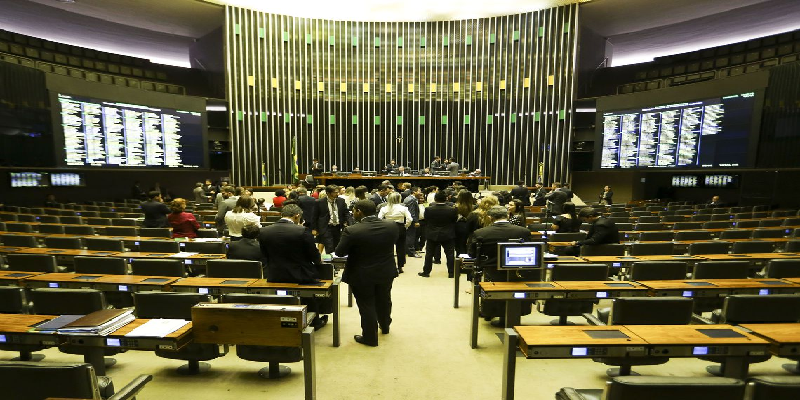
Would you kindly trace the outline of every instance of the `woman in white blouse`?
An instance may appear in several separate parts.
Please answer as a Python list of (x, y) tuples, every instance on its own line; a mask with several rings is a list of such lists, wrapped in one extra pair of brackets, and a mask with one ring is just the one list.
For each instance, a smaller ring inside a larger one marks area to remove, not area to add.
[(231, 240), (239, 240), (242, 236), (242, 228), (248, 224), (255, 224), (260, 226), (260, 216), (253, 212), (255, 208), (255, 200), (250, 196), (242, 195), (237, 201), (236, 205), (232, 211), (228, 211), (225, 216), (225, 222), (227, 226)]
[(406, 229), (412, 224), (412, 217), (407, 207), (401, 204), (401, 194), (394, 192), (387, 197), (387, 205), (381, 208), (378, 214), (379, 218), (393, 221), (399, 224), (400, 235), (396, 244), (395, 249), (397, 256), (398, 273), (404, 273), (403, 269), (406, 257), (404, 248), (405, 244)]

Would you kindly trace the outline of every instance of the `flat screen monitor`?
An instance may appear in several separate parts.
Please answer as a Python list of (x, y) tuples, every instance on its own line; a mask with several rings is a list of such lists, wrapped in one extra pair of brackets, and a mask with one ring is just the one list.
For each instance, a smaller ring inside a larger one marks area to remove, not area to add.
[(755, 138), (754, 125), (754, 114), (759, 114), (756, 92), (747, 92), (676, 103), (647, 105), (640, 108), (604, 111), (599, 121), (598, 131), (600, 154), (599, 169), (714, 168), (738, 168), (751, 166)]
[(202, 122), (204, 117), (201, 112), (187, 111), (78, 96), (58, 92), (57, 97), (61, 124), (63, 128), (63, 143), (62, 166), (78, 167), (197, 168), (204, 167), (205, 154)]
[(36, 187), (43, 187), (47, 186), (45, 177), (46, 178), (45, 174), (40, 173), (36, 172), (9, 172), (9, 176), (10, 186), (13, 188)]
[(85, 186), (84, 178), (82, 174), (78, 173), (50, 173), (50, 185), (54, 187), (80, 187)]
[(689, 187), (694, 188), (699, 186), (700, 177), (693, 175), (677, 175), (672, 177), (672, 182), (671, 187), (678, 187), (685, 188)]
[(540, 269), (543, 265), (543, 261), (544, 243), (538, 242), (526, 242), (522, 243), (514, 242), (508, 243), (498, 243), (498, 269), (503, 270), (532, 269)]
[(715, 174), (713, 175), (706, 175), (704, 178), (704, 186), (714, 188), (733, 188), (737, 186), (738, 182), (738, 175), (720, 174)]

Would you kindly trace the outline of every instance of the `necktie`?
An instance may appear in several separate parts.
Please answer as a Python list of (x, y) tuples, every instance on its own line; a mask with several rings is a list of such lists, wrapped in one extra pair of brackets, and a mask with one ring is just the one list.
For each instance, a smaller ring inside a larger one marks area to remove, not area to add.
[(338, 219), (338, 215), (336, 206), (335, 201), (333, 202), (329, 202), (329, 206), (331, 217), (331, 224), (333, 225), (337, 225), (339, 224)]

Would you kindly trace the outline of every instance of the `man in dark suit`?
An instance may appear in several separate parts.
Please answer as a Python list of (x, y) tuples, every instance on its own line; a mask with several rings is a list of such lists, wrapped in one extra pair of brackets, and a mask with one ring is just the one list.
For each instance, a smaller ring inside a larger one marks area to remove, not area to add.
[(296, 191), (298, 195), (297, 200), (298, 205), (302, 209), (304, 222), (303, 225), (307, 227), (307, 228), (311, 228), (315, 217), (316, 205), (316, 200), (313, 198), (307, 195), (307, 190), (304, 186), (299, 186)]
[[(258, 240), (266, 265), (266, 277), (269, 282), (298, 283), (314, 283), (318, 281), (321, 258), (310, 231), (301, 225), (303, 217), (303, 210), (295, 204), (289, 204), (282, 207), (280, 220), (269, 226), (260, 229)], [(303, 303), (308, 305), (308, 311), (318, 312), (320, 307), (315, 298), (303, 298)], [(327, 322), (327, 316), (322, 316), (312, 322), (316, 330), (320, 328)]]
[(460, 165), (456, 162), (454, 158), (450, 158), (446, 168), (449, 174), (449, 176), (458, 176), (460, 171)]
[[(484, 276), (487, 281), (498, 282), (508, 281), (508, 272), (497, 270), (497, 243), (523, 240), (530, 240), (531, 232), (526, 228), (512, 224), (508, 220), (508, 210), (502, 206), (492, 206), (487, 213), (492, 221), (492, 225), (476, 230), (468, 240), (468, 253), (473, 257), (477, 257), (477, 243), (481, 244), (480, 253), (481, 257), (480, 264), (483, 268)], [(497, 322), (492, 323), (496, 326), (504, 326), (505, 301), (487, 301), (483, 300), (481, 304), (481, 315), (486, 318), (501, 317)], [(529, 276), (527, 280), (540, 280), (534, 276)], [(530, 312), (530, 308), (526, 307), (525, 311)]]
[(455, 225), (458, 218), (458, 214), (455, 208), (447, 204), (448, 194), (444, 191), (437, 191), (434, 198), (434, 203), (425, 209), (426, 233), (426, 252), (423, 271), (417, 275), (425, 277), (429, 277), (431, 272), (433, 259), (435, 254), (439, 253), (438, 249), (441, 246), (444, 250), (447, 262), (448, 277), (452, 278), (454, 273)]
[(144, 215), (143, 227), (148, 228), (166, 228), (170, 226), (166, 216), (170, 213), (170, 210), (162, 201), (161, 193), (157, 191), (150, 191), (148, 194), (148, 201), (142, 202), (140, 206)]
[(241, 189), (237, 189), (232, 186), (224, 186), (221, 191), (223, 199), (218, 206), (218, 212), (215, 218), (215, 226), (220, 235), (222, 235), (226, 227), (225, 218), (226, 213), (234, 209), (241, 194)]
[(395, 243), (399, 236), (399, 226), (394, 222), (377, 218), (375, 204), (368, 200), (362, 200), (355, 203), (353, 209), (354, 218), (360, 222), (344, 229), (340, 242), (335, 251), (337, 255), (348, 256), (342, 280), (350, 285), (357, 302), (361, 319), (362, 334), (354, 337), (356, 342), (373, 347), (379, 345), (377, 332), (379, 325), (383, 334), (388, 334), (391, 322), (391, 289), (393, 280), (398, 274), (393, 254)]
[(326, 253), (330, 254), (333, 253), (340, 240), (342, 230), (349, 216), (349, 211), (346, 203), (343, 198), (338, 197), (339, 188), (334, 185), (330, 185), (325, 188), (326, 197), (322, 199), (317, 200), (316, 207), (315, 217), (312, 224), (312, 234), (316, 235), (319, 243), (324, 244)]
[(372, 195), (371, 199), (377, 207), (381, 204), (386, 203), (388, 195), (390, 191), (390, 186), (382, 184), (378, 187), (378, 191)]
[(258, 261), (262, 263), (262, 268), (266, 263), (258, 239), (260, 232), (260, 226), (255, 224), (250, 223), (242, 227), (242, 238), (236, 241), (232, 241), (229, 245), (227, 255), (227, 259), (234, 259)]
[(522, 201), (524, 206), (530, 206), (530, 193), (528, 189), (525, 185), (524, 181), (518, 181), (516, 186), (511, 190), (511, 194), (512, 198)]
[(434, 156), (433, 160), (430, 164), (430, 171), (436, 171), (441, 169), (442, 165), (440, 156)]
[(558, 182), (554, 182), (552, 185), (553, 190), (545, 196), (547, 208), (550, 212), (550, 215), (559, 215), (563, 213), (563, 204), (568, 201), (568, 194), (565, 192), (560, 190), (562, 185)]
[(317, 160), (319, 159), (314, 158), (311, 163), (310, 170), (311, 175), (318, 176), (323, 174), (324, 168), (322, 164)]
[(389, 163), (384, 167), (384, 172), (387, 174), (391, 174), (396, 172), (398, 168), (398, 167), (394, 159), (391, 159)]
[(560, 187), (559, 191), (566, 193), (567, 197), (567, 201), (571, 201), (573, 197), (573, 193), (571, 189), (567, 186), (569, 185), (565, 183), (566, 184), (562, 184), (561, 189)]
[(406, 244), (405, 248), (407, 257), (421, 257), (416, 254), (416, 249), (415, 249), (417, 237), (416, 230), (420, 227), (419, 216), (419, 203), (417, 199), (418, 195), (421, 194), (421, 189), (415, 186), (408, 189), (409, 195), (404, 198), (403, 205), (407, 207), (412, 217), (413, 222), (408, 228), (406, 234)]
[(599, 196), (600, 204), (612, 205), (613, 203), (613, 192), (610, 187), (611, 186), (605, 185), (607, 186), (604, 186), (603, 192), (601, 192)]
[(580, 210), (578, 216), (583, 222), (591, 224), (590, 228), (585, 239), (580, 241), (573, 242), (574, 247), (567, 249), (567, 255), (580, 255), (580, 246), (589, 246), (607, 244), (614, 244), (619, 243), (619, 232), (614, 222), (607, 218), (602, 216), (598, 210), (590, 207), (585, 207)]
[(534, 197), (533, 206), (542, 206), (546, 205), (545, 197), (548, 191), (543, 187), (541, 183), (536, 183), (534, 187)]

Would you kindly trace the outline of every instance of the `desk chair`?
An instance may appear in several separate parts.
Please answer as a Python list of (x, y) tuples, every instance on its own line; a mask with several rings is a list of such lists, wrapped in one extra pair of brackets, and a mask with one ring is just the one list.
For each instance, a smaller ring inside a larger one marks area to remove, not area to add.
[(104, 230), (105, 235), (112, 236), (138, 236), (138, 228), (133, 226), (129, 227), (125, 226), (107, 226)]
[(630, 213), (626, 211), (612, 211), (609, 216), (611, 218), (628, 218), (630, 217)]
[(74, 264), (75, 272), (79, 274), (99, 274), (122, 275), (127, 275), (127, 265), (125, 259), (117, 257), (74, 257)]
[(662, 216), (661, 217), (661, 222), (673, 222), (671, 223), (678, 222), (686, 222), (688, 218), (684, 215), (664, 215)]
[(774, 259), (768, 261), (765, 271), (765, 277), (778, 279), (785, 278), (800, 278), (800, 259)]
[(83, 249), (83, 243), (81, 238), (65, 237), (45, 237), (45, 245), (47, 248), (60, 249)]
[(760, 220), (742, 220), (740, 221), (736, 221), (734, 222), (734, 226), (741, 229), (746, 228), (755, 228), (759, 227)]
[(638, 217), (649, 216), (654, 215), (649, 211), (645, 210), (632, 210), (630, 214), (633, 216)]
[(690, 208), (685, 208), (681, 209), (675, 210), (675, 215), (682, 215), (688, 217), (694, 215), (694, 210)]
[(687, 263), (683, 261), (641, 261), (632, 263), (630, 274), (630, 281), (667, 280), (685, 279), (688, 267)]
[[(85, 315), (97, 311), (109, 308), (104, 293), (93, 289), (62, 289), (38, 288), (30, 290), (30, 298), (33, 305), (32, 314), (57, 315), (69, 314), (74, 315)], [(87, 347), (65, 344), (58, 347), (60, 351), (68, 354), (83, 355), (86, 363), (90, 362), (89, 355), (92, 349)], [(126, 351), (125, 350), (105, 347), (103, 351), (105, 356), (112, 356)], [(116, 364), (116, 360), (112, 358), (104, 358), (105, 367), (110, 367)]]
[(752, 239), (752, 230), (736, 229), (732, 229), (730, 230), (726, 230), (720, 233), (719, 240), (738, 239)]
[(674, 237), (675, 233), (667, 230), (668, 231), (646, 231), (640, 233), (638, 239), (640, 242), (655, 241), (672, 241)]
[(37, 239), (33, 236), (9, 235), (0, 235), (0, 241), (5, 246), (31, 247), (35, 248), (39, 246)]
[(123, 218), (112, 218), (111, 220), (111, 224), (109, 225), (121, 227), (122, 226), (133, 226), (133, 227), (137, 226), (137, 221), (133, 219)]
[(785, 219), (784, 218), (782, 226), (795, 226), (800, 225), (800, 218), (796, 217), (790, 217)]
[(44, 364), (28, 362), (12, 362), (2, 361), (0, 365), (0, 385), (3, 389), (3, 395), (18, 400), (39, 400), (47, 398), (74, 398), (100, 400), (134, 400), (136, 396), (152, 378), (152, 375), (140, 375), (115, 393), (113, 382), (109, 376), (96, 376), (95, 371), (91, 364), (83, 363), (48, 363)]
[(83, 224), (83, 219), (79, 216), (75, 215), (74, 212), (69, 212), (72, 214), (70, 215), (62, 215), (60, 218), (61, 223), (64, 224), (80, 225)]
[(677, 222), (673, 224), (673, 230), (693, 230), (702, 229), (702, 223), (698, 222)]
[[(263, 362), (268, 362), (269, 366), (261, 369), (258, 373), (262, 378), (279, 378), (288, 375), (292, 370), (287, 366), (280, 365), (280, 363), (288, 363), (302, 361), (303, 359), (302, 348), (296, 347), (274, 346), (240, 345), (236, 345), (236, 350), (237, 356), (242, 359), (250, 361)], [(299, 305), (300, 299), (293, 296), (261, 295), (243, 294), (226, 294), (221, 299), (221, 303), (269, 304), (276, 304)], [(314, 318), (309, 315), (309, 319)]]
[(754, 229), (753, 232), (753, 239), (766, 238), (782, 238), (786, 236), (786, 233), (784, 229)]
[(675, 233), (674, 240), (679, 241), (705, 240), (711, 241), (713, 238), (711, 232), (707, 231), (679, 231)]
[[(25, 289), (19, 287), (5, 286), (0, 288), (0, 313), (15, 314), (23, 314), (28, 312), (29, 308)], [(5, 351), (12, 351), (19, 352), (19, 357), (15, 358), (14, 361), (40, 361), (46, 357), (41, 354), (33, 354), (33, 352), (45, 349), (47, 346), (40, 344), (24, 344), (4, 342), (0, 344), (0, 350)]]
[(554, 242), (569, 242), (583, 240), (586, 238), (586, 233), (582, 232), (571, 232), (567, 233), (554, 233), (548, 236), (548, 240)]
[(200, 228), (202, 229), (198, 229), (197, 234), (199, 238), (219, 238), (219, 235), (216, 229), (210, 229)]
[(263, 277), (261, 262), (257, 261), (228, 259), (220, 259), (218, 260), (207, 260), (206, 271), (207, 277), (220, 278), (243, 278), (262, 279)]
[(711, 377), (669, 377), (647, 376), (620, 376), (608, 381), (604, 390), (594, 389), (585, 389), (563, 388), (555, 395), (556, 400), (624, 400), (706, 400), (710, 399), (721, 400), (741, 400), (745, 392), (745, 383), (739, 379)]
[(43, 254), (14, 254), (12, 253), (7, 255), (7, 263), (8, 269), (15, 271), (40, 272), (51, 273), (56, 272), (60, 272), (55, 256)]
[(609, 217), (608, 219), (616, 224), (623, 223), (630, 223), (630, 217)]
[(750, 262), (746, 261), (704, 261), (696, 263), (692, 276), (693, 279), (747, 279), (750, 266)]
[(225, 243), (221, 242), (185, 242), (185, 246), (183, 247), (183, 251), (190, 252), (195, 252), (203, 254), (226, 254), (227, 252)]
[(749, 220), (753, 218), (753, 216), (752, 212), (734, 212), (734, 215), (735, 219), (740, 220)]
[(65, 228), (65, 233), (68, 234), (91, 236), (96, 234), (94, 227), (86, 225), (78, 226), (67, 225)]
[(538, 223), (534, 223), (536, 224), (531, 224), (527, 225), (527, 227), (530, 231), (535, 232), (540, 232), (552, 229), (550, 224)]
[(743, 241), (741, 242), (733, 242), (731, 253), (734, 254), (761, 253), (770, 253), (774, 251), (778, 242), (764, 241)]
[(132, 259), (130, 264), (131, 264), (132, 275), (158, 276), (181, 277), (187, 276), (186, 269), (182, 260), (178, 259)]
[(32, 225), (26, 223), (10, 222), (6, 222), (6, 232), (31, 233), (35, 232), (34, 231)]
[[(0, 213), (0, 221), (7, 221), (5, 222), (12, 221), (18, 221), (18, 218), (16, 214), (4, 214)], [(8, 207), (9, 206), (6, 206), (6, 210)]]
[(666, 228), (663, 224), (659, 223), (638, 223), (634, 226), (634, 230), (639, 231), (658, 231), (665, 230)]
[[(800, 322), (800, 295), (730, 295), (725, 298), (721, 309), (712, 311), (710, 323), (715, 324), (729, 324), (734, 325), (768, 323), (791, 323)], [(699, 357), (705, 361), (719, 362), (720, 365), (707, 366), (706, 370), (713, 375), (721, 376), (725, 372), (726, 360), (713, 357)], [(770, 354), (756, 356), (748, 356), (745, 361), (749, 364), (764, 362), (771, 358)], [(796, 373), (797, 369), (797, 364), (787, 364), (782, 367), (788, 371)], [(789, 358), (796, 361), (800, 360), (800, 355)]]
[[(180, 246), (178, 242), (161, 240), (144, 240), (139, 242), (139, 252), (145, 252), (164, 253), (171, 254), (181, 252)], [(145, 235), (144, 231), (139, 233), (142, 235)], [(143, 230), (144, 228), (140, 228)]]
[(674, 250), (674, 243), (634, 243), (631, 248), (630, 254), (631, 256), (650, 255), (672, 255)]
[(153, 237), (172, 238), (172, 234), (170, 228), (139, 228), (139, 232), (140, 236), (147, 237)]
[[(612, 307), (597, 310), (597, 317), (589, 313), (583, 315), (590, 325), (686, 325), (692, 321), (693, 307), (693, 302), (692, 298), (674, 297), (659, 297), (655, 298), (643, 297), (641, 298), (618, 298), (613, 300)], [(620, 367), (608, 369), (606, 373), (610, 377), (630, 375), (636, 375), (630, 368), (635, 365), (659, 365), (670, 361), (668, 357), (616, 358), (601, 357), (592, 359), (596, 362)]]
[[(134, 293), (135, 311), (137, 318), (143, 318), (154, 319), (159, 318), (191, 320), (191, 308), (201, 302), (211, 302), (211, 297), (208, 295), (192, 293), (149, 291)], [(158, 349), (154, 352), (158, 357), (188, 361), (188, 363), (178, 368), (178, 372), (185, 375), (194, 375), (208, 370), (210, 365), (200, 361), (207, 361), (224, 356), (228, 351), (228, 345), (190, 343), (178, 351)]]
[(20, 222), (30, 223), (31, 222), (36, 222), (36, 218), (34, 215), (28, 214), (18, 214), (16, 219)]
[(800, 398), (800, 377), (784, 376), (760, 376), (748, 380), (745, 397), (745, 400), (794, 400)]
[(731, 245), (731, 242), (719, 241), (712, 241), (708, 242), (703, 242), (691, 243), (688, 248), (688, 254), (691, 255), (714, 254), (727, 254), (729, 249)]
[(110, 211), (110, 210), (108, 211), (102, 211), (99, 213), (99, 217), (102, 218), (107, 218), (112, 220), (112, 225), (113, 223), (113, 219), (119, 218), (119, 212)]
[[(608, 266), (604, 264), (554, 264), (551, 270), (551, 281), (604, 281), (608, 279)], [(540, 312), (546, 315), (557, 316), (559, 319), (551, 321), (551, 325), (568, 325), (568, 316), (579, 316), (592, 311), (593, 305), (597, 303), (597, 300), (553, 299), (549, 299), (539, 304)]]
[(126, 251), (123, 240), (114, 239), (98, 238), (84, 238), (87, 250), (101, 251), (105, 251), (122, 252)]
[(733, 223), (732, 221), (707, 221), (709, 222), (704, 222), (702, 226), (703, 229), (728, 229), (732, 227)]
[(785, 220), (779, 219), (764, 219), (759, 221), (759, 227), (775, 227), (782, 226), (784, 221)]
[[(634, 226), (633, 223), (627, 222), (623, 223), (616, 223), (616, 225), (619, 231), (632, 231)], [(587, 230), (591, 227), (590, 226), (589, 224), (582, 224), (581, 226), (581, 230)]]
[(99, 211), (93, 210), (87, 210), (85, 209), (81, 211), (76, 212), (82, 217), (85, 218), (98, 218), (99, 216)]
[(785, 252), (800, 252), (800, 240), (790, 240), (792, 241), (787, 241), (785, 247)]
[[(697, 214), (692, 216), (691, 215), (690, 220), (693, 222), (707, 222), (711, 221), (711, 214)], [(698, 210), (701, 211), (703, 210)]]
[(580, 246), (580, 256), (625, 256), (625, 246), (621, 244), (604, 244), (602, 245), (586, 245)]
[(0, 222), (0, 231), (6, 231), (6, 227), (5, 222)]
[(734, 219), (734, 218), (733, 214), (716, 214), (712, 215), (711, 220), (712, 222), (719, 221), (730, 221)]
[(87, 218), (87, 222), (86, 220), (87, 225), (101, 226), (105, 226), (112, 225), (112, 221), (111, 218), (110, 218), (89, 217), (91, 218)]
[(61, 224), (60, 217), (56, 216), (44, 215), (40, 215), (36, 217), (36, 218), (38, 222), (42, 223)]
[(637, 221), (639, 223), (661, 223), (661, 220), (662, 221), (660, 216), (655, 216), (651, 215), (649, 216), (640, 216)]
[(63, 234), (65, 231), (64, 226), (60, 225), (50, 224), (40, 224), (38, 227), (39, 233), (56, 234)]

